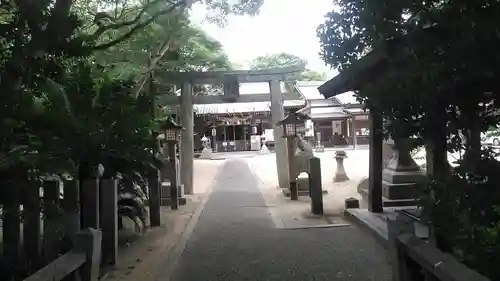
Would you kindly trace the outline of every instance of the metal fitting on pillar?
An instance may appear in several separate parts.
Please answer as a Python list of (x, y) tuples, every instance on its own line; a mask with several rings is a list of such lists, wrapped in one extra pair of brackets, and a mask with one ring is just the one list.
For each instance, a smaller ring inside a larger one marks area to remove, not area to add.
[(337, 151), (334, 157), (337, 163), (337, 167), (333, 181), (336, 182), (340, 182), (349, 180), (348, 176), (346, 174), (344, 166), (344, 159), (347, 158), (347, 155), (345, 151)]

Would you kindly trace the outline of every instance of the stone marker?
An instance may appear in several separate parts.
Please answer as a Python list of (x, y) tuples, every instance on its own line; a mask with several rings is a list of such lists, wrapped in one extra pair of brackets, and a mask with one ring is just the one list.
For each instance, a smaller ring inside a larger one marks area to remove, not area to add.
[(309, 158), (309, 168), (310, 172), (309, 177), (309, 185), (311, 201), (311, 213), (318, 215), (323, 215), (324, 212), (323, 207), (323, 196), (322, 187), (321, 170), (321, 166), (320, 159), (316, 157)]
[(355, 198), (351, 197), (345, 199), (345, 209), (355, 209), (360, 208), (359, 200)]

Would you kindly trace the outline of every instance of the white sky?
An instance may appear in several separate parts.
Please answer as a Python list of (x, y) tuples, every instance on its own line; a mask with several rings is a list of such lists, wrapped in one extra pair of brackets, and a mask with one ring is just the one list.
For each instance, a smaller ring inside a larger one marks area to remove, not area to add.
[(192, 20), (201, 24), (208, 33), (223, 44), (224, 48), (232, 62), (242, 64), (245, 68), (251, 60), (257, 56), (283, 52), (290, 53), (307, 60), (308, 68), (327, 72), (331, 78), (338, 72), (329, 69), (319, 57), (319, 40), (316, 35), (316, 29), (318, 25), (324, 22), (324, 15), (333, 9), (333, 0), (265, 0), (265, 3), (261, 9), (260, 14), (254, 17), (244, 16), (230, 16), (226, 28), (220, 28), (212, 24), (203, 23), (204, 13), (203, 7), (198, 6), (193, 9), (191, 16)]

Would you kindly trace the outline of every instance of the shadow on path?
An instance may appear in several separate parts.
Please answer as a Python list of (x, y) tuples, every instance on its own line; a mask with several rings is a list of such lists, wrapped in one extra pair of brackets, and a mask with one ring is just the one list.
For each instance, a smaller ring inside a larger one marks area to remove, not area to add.
[(294, 230), (276, 229), (258, 187), (258, 182), (243, 159), (226, 161), (195, 228), (179, 261), (171, 280), (178, 281), (251, 281), (278, 280), (282, 281), (301, 280), (354, 280), (358, 281), (371, 280), (382, 281), (391, 280), (390, 268), (387, 263), (386, 252), (372, 237), (355, 226), (338, 228), (308, 229)]

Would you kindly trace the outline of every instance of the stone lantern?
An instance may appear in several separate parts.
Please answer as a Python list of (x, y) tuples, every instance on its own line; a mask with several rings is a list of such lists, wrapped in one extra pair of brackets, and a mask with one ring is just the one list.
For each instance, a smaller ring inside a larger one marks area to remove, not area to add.
[(296, 179), (297, 177), (294, 167), (295, 165), (294, 161), (295, 157), (295, 139), (302, 133), (306, 130), (305, 122), (308, 118), (307, 116), (296, 112), (297, 111), (292, 111), (281, 121), (277, 122), (277, 126), (282, 126), (283, 130), (283, 137), (286, 138), (288, 155), (289, 182), (290, 196), (292, 200), (298, 200), (298, 188)]
[(200, 159), (211, 159), (212, 157), (212, 149), (209, 148), (208, 143), (209, 139), (204, 135), (201, 139), (203, 145), (203, 149), (201, 154), (199, 158)]
[(337, 167), (333, 181), (336, 182), (340, 182), (349, 180), (348, 176), (346, 174), (344, 166), (344, 159), (347, 158), (347, 155), (345, 151), (337, 151), (334, 157), (337, 163)]
[(176, 155), (176, 147), (180, 140), (180, 134), (183, 129), (183, 127), (177, 124), (170, 116), (160, 122), (160, 129), (163, 133), (163, 139), (165, 143), (164, 150), (164, 156), (163, 167), (161, 172), (162, 180), (168, 180), (168, 182), (162, 182), (162, 205), (170, 205), (172, 209), (177, 209), (179, 204), (179, 196), (181, 192), (179, 192), (178, 175), (178, 161)]

